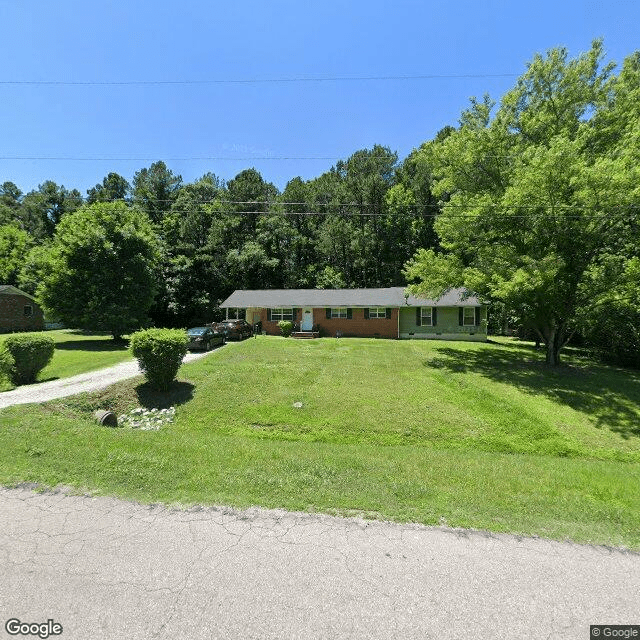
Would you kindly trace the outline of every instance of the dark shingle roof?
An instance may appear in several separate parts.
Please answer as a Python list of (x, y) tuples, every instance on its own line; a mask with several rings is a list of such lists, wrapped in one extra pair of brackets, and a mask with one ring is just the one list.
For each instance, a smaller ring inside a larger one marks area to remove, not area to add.
[(35, 301), (35, 298), (29, 294), (11, 285), (0, 285), (0, 294), (6, 294), (21, 295), (25, 297)]
[(405, 298), (405, 287), (391, 287), (389, 288), (345, 289), (293, 289), (237, 290), (220, 305), (221, 308), (245, 308), (334, 307), (373, 307), (434, 306), (438, 307), (451, 306), (482, 306), (477, 297), (473, 296), (463, 299), (464, 289), (451, 289), (438, 300), (419, 299), (411, 295)]

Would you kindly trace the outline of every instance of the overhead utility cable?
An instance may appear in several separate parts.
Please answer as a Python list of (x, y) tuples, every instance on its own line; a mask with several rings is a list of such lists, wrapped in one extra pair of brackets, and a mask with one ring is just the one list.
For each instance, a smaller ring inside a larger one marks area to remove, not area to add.
[(305, 83), (375, 81), (400, 81), (450, 79), (503, 78), (517, 77), (519, 74), (509, 73), (499, 73), (497, 74), (437, 74), (403, 75), (357, 76), (300, 77), (258, 78), (183, 80), (143, 80), (99, 81), (42, 80), (0, 80), (0, 85), (70, 86), (124, 86), (185, 85), (238, 84), (298, 83)]

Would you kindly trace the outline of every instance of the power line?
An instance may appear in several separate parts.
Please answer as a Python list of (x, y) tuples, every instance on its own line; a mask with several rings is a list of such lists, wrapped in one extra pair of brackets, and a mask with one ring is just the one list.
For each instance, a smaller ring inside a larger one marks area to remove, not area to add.
[(231, 84), (254, 84), (348, 82), (401, 81), (451, 79), (471, 79), (504, 78), (518, 77), (518, 74), (510, 73), (499, 73), (495, 74), (435, 74), (401, 75), (359, 76), (294, 77), (263, 78), (215, 79), (191, 80), (142, 80), (120, 81), (77, 81), (55, 80), (0, 80), (0, 85), (62, 86), (165, 86)]
[[(291, 212), (269, 211), (234, 211), (229, 213), (236, 215), (254, 215), (267, 216), (272, 215), (295, 216), (331, 216), (364, 217), (392, 217), (401, 217), (407, 215), (415, 217), (435, 218), (441, 216), (441, 213), (424, 213), (418, 212), (410, 213), (406, 212), (393, 214), (389, 213), (364, 213), (360, 212), (352, 213), (318, 212)], [(579, 219), (590, 218), (596, 219), (610, 217), (610, 212), (587, 214), (549, 213), (549, 208), (540, 207), (537, 209), (543, 209), (546, 213), (514, 214), (508, 214), (503, 217), (506, 219), (530, 219), (535, 217)], [(475, 219), (482, 218), (484, 214), (480, 213), (458, 213), (454, 214), (447, 214), (446, 218), (462, 218)], [(640, 207), (635, 205), (627, 205), (629, 206), (617, 208), (635, 210)], [(498, 210), (494, 210), (490, 213), (504, 213), (504, 209)], [(182, 211), (194, 212), (197, 210), (192, 210), (187, 209)], [(588, 208), (582, 208), (583, 212)]]
[[(212, 198), (211, 199), (189, 200), (189, 205), (223, 204), (228, 205), (257, 205), (276, 208), (269, 211), (231, 211), (222, 213), (243, 214), (292, 215), (354, 215), (377, 216), (398, 216), (405, 215), (406, 210), (415, 210), (430, 207), (464, 210), (475, 210), (477, 207), (467, 204), (443, 203), (402, 205), (403, 212), (395, 213), (388, 212), (378, 213), (358, 213), (354, 214), (337, 211), (295, 212), (279, 211), (276, 207), (285, 206), (302, 207), (310, 205), (314, 207), (349, 208), (367, 208), (378, 207), (381, 203), (335, 202), (320, 203), (316, 202), (270, 200), (266, 201), (252, 200), (235, 200)], [(516, 205), (489, 205), (489, 212), (526, 209), (536, 211), (541, 210), (550, 210), (551, 206), (543, 204), (518, 204)], [(624, 210), (636, 211), (640, 209), (640, 205), (632, 204), (616, 204), (609, 207), (609, 211)], [(563, 210), (587, 211), (591, 208), (583, 205), (562, 204), (556, 207)], [(148, 199), (154, 204), (177, 204), (176, 199)], [(67, 200), (78, 202), (88, 202), (89, 196), (66, 196)], [(188, 206), (179, 208), (178, 212), (196, 212), (194, 208)], [(427, 217), (441, 215), (441, 212), (430, 214), (418, 211), (416, 215), (422, 215)], [(478, 217), (484, 213), (473, 213), (464, 215)], [(592, 216), (597, 217), (608, 215), (608, 213), (599, 213)], [(128, 198), (124, 200), (131, 203), (134, 199)], [(557, 212), (557, 216), (568, 215)]]
[[(310, 217), (333, 216), (347, 218), (385, 218), (389, 219), (407, 217), (436, 218), (442, 216), (442, 212), (429, 212), (407, 211), (395, 213), (386, 212), (380, 213), (352, 212), (318, 211), (239, 211), (221, 211), (216, 213), (228, 215), (249, 215), (261, 217), (269, 216), (300, 217)], [(527, 214), (517, 213), (508, 213), (506, 208), (495, 207), (488, 213), (495, 214), (502, 214), (502, 220), (530, 220), (542, 217), (549, 219), (603, 219), (611, 216), (611, 210), (616, 209), (620, 212), (627, 212), (635, 214), (640, 205), (620, 205), (611, 208), (608, 212), (592, 213), (573, 213), (551, 212), (549, 207), (535, 207), (535, 211)], [(455, 213), (447, 213), (445, 218), (464, 218), (470, 220), (483, 220), (486, 213), (468, 212), (459, 211)], [(179, 210), (180, 214), (200, 212), (196, 209), (187, 208)], [(584, 212), (590, 210), (586, 207), (566, 207), (570, 209)], [(527, 207), (511, 207), (518, 209)]]
[[(259, 156), (243, 157), (221, 156), (193, 156), (189, 157), (175, 157), (163, 159), (168, 162), (187, 161), (231, 161), (235, 160), (242, 161), (269, 160), (274, 160), (278, 161), (285, 160), (311, 160), (336, 161), (336, 157), (326, 156)], [(0, 160), (49, 161), (141, 161), (145, 162), (149, 161), (154, 162), (159, 159), (156, 157), (94, 157), (52, 156), (0, 156)]]
[[(550, 208), (545, 206), (531, 207), (534, 211), (526, 214), (520, 213), (508, 213), (508, 209), (519, 209), (528, 207), (494, 207), (491, 211), (483, 213), (458, 211), (454, 213), (447, 213), (445, 218), (465, 218), (470, 220), (483, 219), (486, 214), (502, 214), (502, 220), (517, 219), (527, 220), (542, 217), (556, 219), (598, 219), (610, 217), (612, 210), (633, 213), (640, 209), (640, 205), (620, 205), (612, 207), (607, 212), (593, 213), (583, 213), (590, 210), (586, 207), (570, 206), (564, 209), (584, 212), (581, 213), (552, 212)], [(331, 216), (351, 218), (396, 218), (409, 217), (436, 218), (442, 216), (443, 212), (430, 212), (406, 211), (394, 213), (388, 212), (379, 213), (355, 212), (315, 211), (280, 211), (274, 210), (264, 211), (235, 211), (221, 211), (216, 213), (227, 215), (279, 216), (290, 217), (296, 216), (303, 217), (310, 217)], [(178, 210), (180, 214), (191, 213), (199, 213), (198, 209), (186, 208)]]
[[(308, 156), (278, 156), (274, 155), (254, 156), (190, 156), (168, 157), (162, 160), (168, 162), (203, 161), (326, 161), (342, 162), (346, 165), (350, 162), (389, 162), (388, 156), (372, 155), (361, 158), (349, 158), (345, 160), (337, 155), (331, 156), (319, 156), (314, 155)], [(1, 155), (0, 160), (9, 161), (61, 161), (132, 162), (158, 162), (158, 156), (48, 156)], [(619, 150), (600, 155), (592, 154), (587, 151), (569, 152), (554, 154), (559, 157), (577, 157), (610, 159), (619, 157), (626, 152)], [(484, 154), (478, 158), (478, 161), (489, 159), (504, 159), (509, 160), (518, 159), (531, 160), (523, 157), (523, 153), (515, 153), (511, 154)], [(444, 160), (443, 156), (433, 153), (429, 155), (437, 160)]]

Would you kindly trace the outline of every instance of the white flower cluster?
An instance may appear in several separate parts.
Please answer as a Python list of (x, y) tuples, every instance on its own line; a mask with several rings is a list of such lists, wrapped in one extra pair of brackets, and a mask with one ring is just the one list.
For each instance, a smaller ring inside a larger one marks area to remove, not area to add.
[(151, 409), (137, 408), (126, 414), (119, 416), (118, 423), (121, 426), (144, 430), (158, 430), (165, 424), (173, 422), (175, 414), (175, 407), (172, 406), (166, 409), (159, 409), (153, 408)]

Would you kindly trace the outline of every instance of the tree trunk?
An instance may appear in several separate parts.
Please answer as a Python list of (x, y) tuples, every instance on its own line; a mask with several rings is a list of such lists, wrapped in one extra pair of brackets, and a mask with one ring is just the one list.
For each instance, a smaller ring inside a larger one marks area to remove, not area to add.
[(546, 364), (552, 366), (558, 366), (560, 363), (560, 350), (562, 346), (562, 331), (560, 331), (554, 326), (548, 328), (544, 335), (545, 336), (546, 350)]
[(538, 328), (534, 328), (535, 334), (536, 334), (535, 341), (535, 350), (539, 350), (541, 346), (541, 342), (545, 341), (544, 340), (544, 337), (542, 333)]

